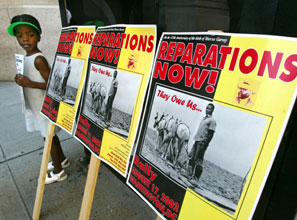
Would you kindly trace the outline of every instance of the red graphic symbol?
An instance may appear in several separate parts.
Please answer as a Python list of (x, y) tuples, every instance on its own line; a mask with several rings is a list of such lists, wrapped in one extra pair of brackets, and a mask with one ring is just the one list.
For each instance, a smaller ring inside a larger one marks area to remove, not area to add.
[(250, 105), (248, 104), (252, 104), (251, 97), (251, 95), (257, 94), (250, 89), (247, 87), (251, 84), (245, 81), (243, 83), (244, 87), (238, 86), (239, 91), (236, 98), (235, 98), (237, 103), (240, 104), (241, 101), (246, 99), (247, 100), (245, 104), (245, 106)]

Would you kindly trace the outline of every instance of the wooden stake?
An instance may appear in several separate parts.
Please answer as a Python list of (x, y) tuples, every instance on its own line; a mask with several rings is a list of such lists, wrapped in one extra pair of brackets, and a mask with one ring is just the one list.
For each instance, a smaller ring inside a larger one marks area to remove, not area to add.
[(158, 214), (156, 220), (163, 220)]
[(208, 32), (218, 32), (223, 33), (223, 31), (221, 30), (208, 30)]
[(42, 202), (44, 192), (46, 173), (47, 175), (47, 169), (52, 143), (52, 142), (55, 126), (53, 123), (49, 122), (45, 141), (44, 146), (43, 153), (40, 170), (37, 189), (35, 199), (32, 217), (34, 219), (32, 220), (37, 220), (39, 219)]
[(80, 212), (79, 220), (89, 220), (91, 211), (93, 199), (96, 186), (97, 179), (99, 171), (100, 163), (101, 161), (92, 154), (90, 160), (90, 161), (87, 178), (85, 186), (82, 204)]

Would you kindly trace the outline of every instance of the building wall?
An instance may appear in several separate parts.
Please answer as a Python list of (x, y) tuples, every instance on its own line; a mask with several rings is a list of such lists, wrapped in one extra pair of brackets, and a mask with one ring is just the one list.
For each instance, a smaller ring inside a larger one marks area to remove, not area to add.
[(52, 65), (55, 53), (57, 46), (59, 35), (61, 28), (61, 21), (59, 9), (58, 0), (0, 0), (0, 13), (1, 17), (0, 24), (0, 38), (2, 39), (2, 43), (0, 45), (0, 49), (2, 52), (0, 54), (0, 81), (13, 81), (16, 73), (16, 70), (14, 54), (16, 53), (25, 54), (24, 50), (19, 46), (15, 38), (11, 36), (7, 33), (7, 28), (9, 25), (12, 17), (18, 14), (30, 14), (34, 16), (39, 20), (42, 30), (41, 40), (39, 44), (39, 48), (44, 54), (47, 58), (50, 64)]

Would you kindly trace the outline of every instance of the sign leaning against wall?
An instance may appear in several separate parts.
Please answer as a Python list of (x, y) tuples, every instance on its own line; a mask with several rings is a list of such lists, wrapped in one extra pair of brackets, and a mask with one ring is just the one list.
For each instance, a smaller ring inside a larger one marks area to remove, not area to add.
[(296, 97), (297, 55), (297, 39), (271, 36), (206, 33), (164, 33), (160, 41), (155, 59), (151, 83), (137, 142), (137, 147), (127, 181), (128, 185), (134, 189), (163, 219), (203, 219), (235, 220), (251, 219), (257, 204), (287, 124)]

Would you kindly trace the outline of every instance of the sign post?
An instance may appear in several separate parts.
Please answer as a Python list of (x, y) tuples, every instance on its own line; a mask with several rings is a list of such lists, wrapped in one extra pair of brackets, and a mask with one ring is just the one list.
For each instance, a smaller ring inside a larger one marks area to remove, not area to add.
[(35, 199), (33, 211), (33, 215), (32, 216), (33, 220), (38, 220), (40, 215), (40, 211), (41, 209), (43, 196), (44, 192), (45, 180), (47, 172), (47, 166), (49, 159), (50, 152), (51, 150), (53, 135), (55, 127), (55, 125), (51, 123), (49, 123), (47, 131), (47, 133), (44, 146), (43, 154), (41, 163), (40, 172), (39, 176), (37, 189)]
[(82, 220), (89, 219), (91, 211), (94, 194), (99, 171), (100, 163), (101, 161), (92, 154), (90, 160), (89, 168), (88, 171), (87, 180), (85, 186), (83, 200), (82, 199), (82, 204), (80, 212), (79, 220)]

